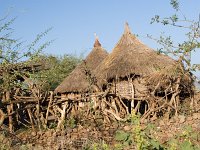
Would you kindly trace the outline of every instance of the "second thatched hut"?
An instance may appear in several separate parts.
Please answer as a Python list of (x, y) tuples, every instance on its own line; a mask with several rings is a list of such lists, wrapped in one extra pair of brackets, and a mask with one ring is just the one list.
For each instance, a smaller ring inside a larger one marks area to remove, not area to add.
[(55, 90), (56, 93), (59, 93), (63, 96), (61, 97), (68, 98), (74, 100), (82, 97), (81, 96), (81, 95), (98, 90), (96, 86), (95, 85), (96, 82), (94, 78), (93, 77), (93, 72), (95, 68), (99, 65), (108, 54), (107, 51), (102, 48), (100, 43), (97, 37), (96, 37), (94, 45), (94, 47), (90, 53), (88, 55), (85, 60), (81, 61), (83, 62), (77, 66), (63, 81)]

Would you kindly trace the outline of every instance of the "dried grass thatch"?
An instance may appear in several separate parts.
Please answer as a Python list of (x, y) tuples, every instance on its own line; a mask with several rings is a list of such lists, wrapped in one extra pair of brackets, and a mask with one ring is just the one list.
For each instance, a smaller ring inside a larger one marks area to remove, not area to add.
[(164, 88), (166, 90), (167, 87), (172, 86), (170, 87), (176, 86), (176, 83), (179, 79), (180, 81), (180, 90), (183, 92), (187, 93), (187, 91), (192, 89), (191, 88), (193, 85), (193, 80), (190, 73), (187, 71), (185, 69), (182, 63), (181, 62), (177, 62), (176, 65), (172, 65), (168, 66), (165, 68), (153, 74), (152, 74), (146, 78), (147, 80), (148, 87), (154, 89), (154, 91), (156, 86), (156, 90), (162, 92)]
[(101, 46), (101, 45), (99, 42), (98, 38), (96, 38), (93, 49), (83, 62), (74, 69), (55, 90), (56, 93), (60, 93), (79, 92), (87, 92), (92, 84), (93, 80), (89, 77), (92, 77), (93, 71), (102, 61), (108, 54)]
[(94, 71), (100, 85), (104, 84), (111, 79), (119, 78), (122, 77), (122, 78), (128, 76), (132, 74), (143, 76), (145, 76), (156, 72), (166, 67), (166, 66), (173, 65), (176, 63), (173, 59), (165, 55), (161, 54), (159, 54), (152, 49), (140, 42), (131, 32), (129, 28), (127, 22), (125, 26), (125, 31), (121, 38), (117, 44), (114, 48), (112, 52), (108, 57), (104, 59), (100, 65)]

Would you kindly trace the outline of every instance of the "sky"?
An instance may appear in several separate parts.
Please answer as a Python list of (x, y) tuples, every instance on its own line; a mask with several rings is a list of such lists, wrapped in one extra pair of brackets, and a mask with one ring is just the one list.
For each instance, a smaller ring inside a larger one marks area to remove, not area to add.
[[(121, 36), (124, 30), (124, 25), (127, 21), (133, 33), (138, 35), (141, 41), (150, 47), (156, 49), (160, 47), (156, 42), (146, 37), (147, 34), (151, 35), (157, 39), (163, 31), (167, 35), (171, 35), (176, 42), (184, 41), (185, 37), (185, 30), (172, 27), (169, 27), (157, 24), (150, 24), (151, 18), (156, 15), (159, 15), (165, 17), (169, 16), (175, 13), (174, 9), (170, 5), (170, 0), (103, 0), (99, 1), (95, 0), (43, 0), (0, 0), (0, 18), (8, 14), (10, 18), (17, 17), (17, 18), (13, 24), (14, 31), (13, 35), (17, 38), (21, 38), (24, 43), (29, 43), (35, 39), (36, 35), (52, 27), (53, 29), (44, 37), (43, 41), (55, 40), (52, 44), (44, 50), (44, 53), (59, 55), (68, 54), (79, 56), (85, 56), (90, 52), (93, 47), (94, 39), (94, 33), (97, 34), (102, 45), (108, 52), (111, 52), (117, 42)], [(197, 20), (200, 12), (200, 0), (180, 0), (180, 8), (187, 18)], [(192, 63), (200, 64), (200, 52), (197, 50), (192, 56)]]

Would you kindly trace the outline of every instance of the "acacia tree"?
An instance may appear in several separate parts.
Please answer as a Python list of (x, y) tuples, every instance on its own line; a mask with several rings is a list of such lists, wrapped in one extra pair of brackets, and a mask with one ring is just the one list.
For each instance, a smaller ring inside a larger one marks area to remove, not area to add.
[(171, 5), (175, 11), (175, 12), (172, 16), (166, 17), (162, 17), (158, 15), (154, 15), (156, 16), (151, 19), (151, 24), (154, 23), (159, 23), (165, 26), (171, 26), (176, 27), (181, 30), (184, 30), (186, 39), (181, 43), (176, 43), (173, 41), (171, 36), (161, 35), (159, 39), (156, 39), (149, 35), (147, 36), (154, 40), (161, 45), (161, 48), (159, 49), (159, 53), (171, 54), (178, 59), (184, 63), (186, 68), (189, 72), (200, 70), (200, 65), (198, 64), (192, 65), (191, 62), (191, 53), (196, 51), (199, 50), (200, 46), (200, 16), (195, 20), (188, 19), (182, 12), (179, 5), (179, 1), (177, 0), (170, 0)]
[(18, 40), (12, 38), (12, 34), (13, 30), (11, 26), (15, 20), (16, 19), (12, 19), (7, 21), (6, 17), (0, 20), (0, 72), (1, 76), (0, 81), (0, 85), (1, 93), (5, 92), (10, 93), (13, 88), (20, 86), (21, 82), (19, 81), (24, 77), (22, 76), (27, 75), (32, 71), (33, 71), (31, 67), (35, 65), (32, 65), (36, 63), (39, 61), (38, 56), (40, 55), (44, 48), (45, 48), (53, 41), (48, 41), (37, 47), (38, 42), (40, 41), (42, 37), (46, 36), (47, 34), (51, 29), (49, 29), (42, 33), (37, 35), (36, 39), (30, 44), (29, 45), (24, 47), (22, 42)]

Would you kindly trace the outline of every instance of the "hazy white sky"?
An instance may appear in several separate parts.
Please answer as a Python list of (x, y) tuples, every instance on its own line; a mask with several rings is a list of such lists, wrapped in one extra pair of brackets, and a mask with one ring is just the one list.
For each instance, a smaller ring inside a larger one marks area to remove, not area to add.
[[(174, 14), (174, 10), (170, 7), (170, 0), (128, 0), (103, 0), (99, 1), (95, 0), (83, 0), (85, 1), (72, 0), (0, 0), (0, 16), (4, 16), (9, 12), (11, 17), (18, 17), (12, 27), (15, 29), (14, 36), (17, 38), (22, 38), (22, 41), (32, 42), (37, 34), (53, 26), (53, 30), (44, 38), (44, 41), (49, 40), (56, 40), (44, 51), (47, 53), (59, 55), (66, 54), (87, 55), (93, 47), (94, 39), (94, 32), (98, 35), (102, 45), (107, 51), (111, 52), (111, 51), (119, 39), (124, 29), (124, 24), (127, 20), (131, 28), (133, 33), (138, 34), (141, 41), (154, 49), (159, 48), (159, 45), (146, 37), (147, 33), (155, 37), (159, 37), (160, 33), (164, 31), (167, 35), (171, 35), (177, 43), (185, 40), (184, 30), (170, 27), (166, 27), (156, 24), (150, 25), (151, 18), (157, 14), (164, 17)], [(200, 11), (200, 0), (180, 0), (180, 6), (184, 15), (191, 19), (198, 19)], [(192, 57), (193, 63), (200, 63), (200, 52), (197, 51)]]

